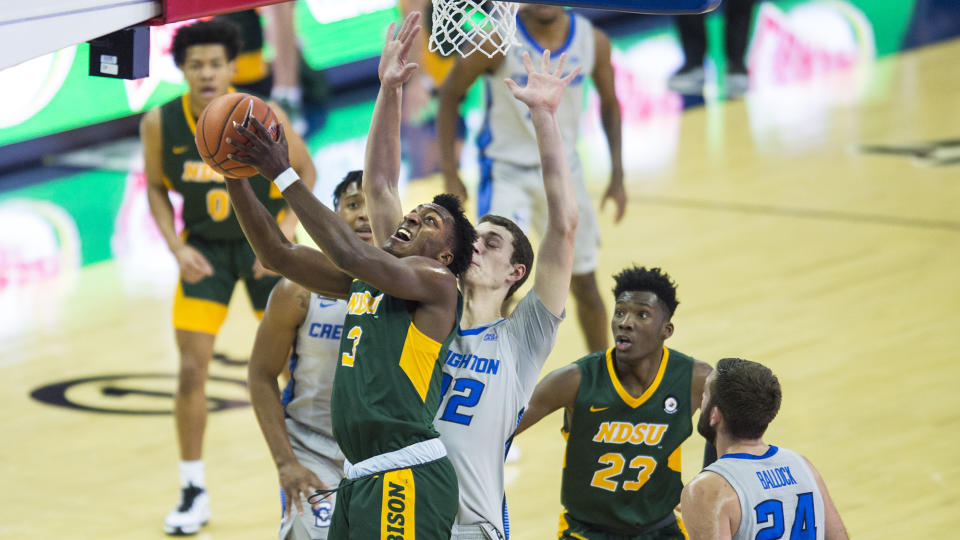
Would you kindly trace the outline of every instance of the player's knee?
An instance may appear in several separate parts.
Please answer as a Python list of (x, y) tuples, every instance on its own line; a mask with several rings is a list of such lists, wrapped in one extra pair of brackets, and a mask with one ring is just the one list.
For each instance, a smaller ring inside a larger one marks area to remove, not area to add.
[(208, 362), (189, 354), (184, 354), (181, 358), (181, 362), (178, 377), (178, 388), (180, 392), (188, 392), (203, 388), (208, 376)]

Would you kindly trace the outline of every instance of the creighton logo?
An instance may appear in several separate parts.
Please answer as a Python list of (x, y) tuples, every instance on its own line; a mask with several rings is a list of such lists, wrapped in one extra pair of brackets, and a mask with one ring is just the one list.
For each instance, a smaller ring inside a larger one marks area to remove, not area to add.
[(356, 315), (375, 314), (383, 297), (383, 292), (374, 298), (368, 290), (363, 292), (353, 292), (349, 300), (346, 312), (349, 315)]
[(612, 443), (616, 444), (629, 443), (635, 445), (645, 444), (649, 446), (658, 445), (667, 431), (669, 425), (663, 424), (654, 424), (640, 423), (635, 425), (628, 422), (603, 422), (592, 440), (599, 443)]

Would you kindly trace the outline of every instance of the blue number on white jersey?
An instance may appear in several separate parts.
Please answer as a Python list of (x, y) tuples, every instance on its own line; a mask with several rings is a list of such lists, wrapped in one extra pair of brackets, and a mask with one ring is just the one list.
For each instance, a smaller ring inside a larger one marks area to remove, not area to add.
[(441, 403), (452, 383), (454, 391), (467, 393), (452, 395), (440, 419), (469, 426), (473, 417), (472, 415), (462, 414), (457, 410), (461, 407), (471, 408), (477, 405), (485, 386), (482, 382), (469, 378), (458, 378), (455, 382), (449, 374), (444, 373), (441, 382)]
[[(783, 537), (785, 529), (783, 510), (783, 505), (780, 500), (770, 499), (759, 504), (755, 507), (757, 523), (759, 525), (770, 522), (770, 525), (759, 531), (754, 540), (776, 540)], [(791, 540), (814, 540), (816, 536), (814, 501), (812, 492), (798, 494), (797, 506), (789, 538)]]

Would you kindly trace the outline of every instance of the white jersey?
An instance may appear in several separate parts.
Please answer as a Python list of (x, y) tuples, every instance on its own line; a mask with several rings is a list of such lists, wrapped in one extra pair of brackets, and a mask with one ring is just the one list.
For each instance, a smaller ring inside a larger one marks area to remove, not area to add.
[(518, 304), (509, 318), (499, 320), (487, 326), (459, 331), (451, 344), (443, 366), (441, 403), (434, 423), (441, 436), (458, 476), (460, 501), (456, 525), (490, 524), (503, 535), (503, 508), (504, 492), (503, 469), (506, 442), (514, 434), (519, 417), (535, 386), (541, 369), (555, 342), (558, 326), (564, 317), (553, 315), (532, 289)]
[(330, 400), (335, 370), (338, 363), (340, 341), (346, 312), (346, 301), (327, 298), (311, 293), (309, 307), (303, 323), (298, 330), (290, 362), (291, 378), (283, 393), (282, 401), (286, 416), (315, 431), (332, 438)]
[[(515, 98), (510, 90), (502, 81), (507, 77), (524, 87), (528, 76), (522, 60), (522, 53), (527, 52), (538, 68), (543, 49), (528, 32), (518, 16), (517, 21), (519, 46), (513, 46), (493, 73), (485, 76), (487, 96), (487, 108), (484, 128), (478, 138), (478, 144), (484, 157), (521, 166), (540, 167), (539, 154), (534, 129), (527, 106)], [(580, 15), (567, 11), (570, 22), (567, 40), (557, 51), (551, 51), (551, 69), (555, 69), (562, 53), (567, 53), (564, 76), (580, 65), (582, 70), (565, 91), (558, 112), (558, 121), (570, 164), (579, 161), (575, 149), (578, 138), (581, 113), (584, 106), (584, 81), (593, 71), (595, 60), (594, 30), (589, 20)]]
[(791, 450), (771, 445), (769, 450), (762, 456), (747, 454), (726, 454), (704, 469), (720, 475), (734, 488), (740, 501), (742, 521), (732, 540), (753, 540), (757, 538), (805, 538), (823, 540), (825, 536), (824, 502), (813, 473), (804, 458)]

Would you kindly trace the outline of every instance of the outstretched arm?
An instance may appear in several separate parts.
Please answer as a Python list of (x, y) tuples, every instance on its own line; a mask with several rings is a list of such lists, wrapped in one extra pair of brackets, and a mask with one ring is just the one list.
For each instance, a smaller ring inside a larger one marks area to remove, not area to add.
[(578, 209), (571, 170), (567, 161), (557, 117), (557, 111), (566, 88), (580, 72), (580, 67), (563, 77), (566, 54), (562, 55), (555, 72), (550, 74), (550, 51), (545, 51), (542, 56), (540, 72), (536, 71), (528, 54), (524, 52), (523, 59), (528, 75), (527, 85), (521, 88), (511, 78), (505, 81), (516, 98), (528, 106), (536, 134), (546, 195), (548, 215), (547, 229), (538, 252), (537, 268), (534, 279), (534, 290), (546, 307), (557, 316), (562, 313), (567, 296), (572, 272), (574, 240), (578, 221)]
[(420, 27), (417, 23), (422, 13), (415, 11), (407, 16), (395, 37), (396, 24), (392, 22), (387, 31), (385, 44), (381, 55), (378, 72), (381, 83), (367, 139), (362, 186), (374, 237), (374, 244), (380, 246), (388, 239), (403, 217), (398, 190), (398, 184), (401, 161), (401, 113), (402, 87), (409, 79), (418, 66), (408, 61), (408, 55), (412, 46), (419, 38)]
[(578, 391), (581, 377), (579, 366), (574, 363), (551, 372), (538, 383), (534, 391), (529, 404), (515, 432), (518, 434), (530, 427), (549, 414), (563, 406), (568, 416), (572, 416), (573, 409)]
[[(456, 278), (436, 260), (421, 256), (396, 257), (379, 248), (368, 245), (335, 213), (317, 199), (290, 168), (283, 125), (279, 125), (277, 141), (256, 118), (249, 117), (250, 129), (235, 123), (235, 129), (248, 140), (244, 143), (227, 139), (226, 141), (243, 154), (233, 153), (228, 156), (239, 162), (255, 166), (262, 175), (277, 182), (286, 201), (296, 213), (307, 232), (334, 265), (348, 275), (368, 283), (390, 295), (431, 305), (456, 305)], [(246, 234), (256, 236), (264, 233), (260, 230), (267, 227), (261, 217), (251, 230), (241, 221)], [(280, 241), (274, 237), (272, 242), (263, 242), (272, 246)], [(288, 275), (281, 269), (277, 269), (281, 274)], [(242, 186), (244, 181), (235, 181)]]
[(326, 485), (311, 471), (298, 462), (289, 440), (277, 379), (287, 361), (299, 327), (303, 324), (309, 307), (310, 292), (288, 280), (281, 279), (274, 288), (262, 319), (259, 325), (248, 368), (248, 381), (253, 409), (276, 466), (285, 503), (284, 514), (288, 515), (294, 505), (302, 516), (301, 493), (310, 498), (316, 489), (327, 489)]
[(226, 180), (227, 189), (235, 212), (246, 237), (258, 258), (266, 268), (280, 274), (312, 291), (331, 297), (346, 298), (352, 279), (339, 269), (321, 252), (307, 246), (291, 243), (284, 234), (274, 218), (257, 198), (250, 185), (248, 179), (231, 179)]

